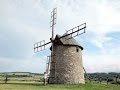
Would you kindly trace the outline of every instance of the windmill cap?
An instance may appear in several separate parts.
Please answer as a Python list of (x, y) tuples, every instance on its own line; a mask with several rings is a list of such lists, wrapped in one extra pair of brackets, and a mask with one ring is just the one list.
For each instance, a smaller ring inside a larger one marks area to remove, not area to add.
[[(80, 50), (83, 50), (83, 48), (73, 37), (72, 39), (70, 35), (66, 36), (65, 36), (66, 34), (67, 33), (63, 34), (63, 36), (61, 36), (57, 34), (54, 41), (55, 43), (64, 45), (69, 46), (77, 46), (82, 49)], [(63, 37), (64, 35), (65, 37)]]

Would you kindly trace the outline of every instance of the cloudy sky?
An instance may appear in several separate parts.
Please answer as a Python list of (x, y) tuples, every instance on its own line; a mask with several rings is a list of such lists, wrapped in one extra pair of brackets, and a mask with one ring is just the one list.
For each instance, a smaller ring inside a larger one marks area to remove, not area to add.
[(56, 8), (57, 6), (57, 23), (55, 27), (55, 33), (61, 35), (66, 32), (65, 31), (85, 22), (87, 23), (86, 33), (80, 36), (76, 37), (76, 40), (85, 48), (82, 52), (83, 56), (83, 63), (85, 68), (87, 72), (120, 72), (120, 0), (0, 0), (0, 72), (22, 71), (43, 73), (44, 72), (46, 67), (47, 57), (50, 53), (50, 52), (49, 48), (43, 51), (38, 53), (34, 53), (33, 50), (33, 44), (39, 41), (44, 40), (47, 42), (51, 36), (50, 19), (51, 12), (55, 6)]

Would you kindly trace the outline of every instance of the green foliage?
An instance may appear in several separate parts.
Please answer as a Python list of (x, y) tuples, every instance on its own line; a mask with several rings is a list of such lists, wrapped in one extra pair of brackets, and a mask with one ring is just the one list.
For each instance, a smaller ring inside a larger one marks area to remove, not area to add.
[(113, 80), (115, 76), (119, 76), (117, 77), (120, 78), (120, 73), (111, 72), (109, 73), (89, 73), (85, 74), (86, 79), (89, 78), (92, 80), (96, 81), (99, 80), (100, 77), (102, 80), (102, 81), (106, 81), (108, 77), (109, 81), (115, 81)]

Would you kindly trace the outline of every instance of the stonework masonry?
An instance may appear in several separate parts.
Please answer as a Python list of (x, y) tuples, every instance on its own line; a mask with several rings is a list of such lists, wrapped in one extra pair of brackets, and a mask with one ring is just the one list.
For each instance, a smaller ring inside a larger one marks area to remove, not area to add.
[(61, 83), (72, 84), (83, 83), (83, 84), (85, 83), (84, 74), (83, 67), (82, 58), (82, 54), (81, 50), (82, 51), (80, 47), (73, 45), (54, 45), (54, 52), (53, 57), (51, 61), (50, 75), (49, 82), (50, 83)]

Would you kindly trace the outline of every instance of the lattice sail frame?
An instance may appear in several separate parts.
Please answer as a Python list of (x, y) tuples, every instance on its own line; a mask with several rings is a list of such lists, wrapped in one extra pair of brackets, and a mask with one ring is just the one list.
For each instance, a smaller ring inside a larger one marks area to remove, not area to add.
[(45, 46), (44, 43), (45, 45), (45, 40), (43, 40), (39, 42), (34, 44), (34, 52), (36, 52), (40, 51), (45, 50)]
[[(82, 24), (77, 26), (71, 29), (66, 31), (67, 34), (60, 37), (59, 40), (60, 38), (64, 38), (68, 36), (69, 36), (71, 37), (66, 39), (70, 39), (77, 36), (85, 33), (86, 23), (84, 23)], [(45, 46), (53, 42), (50, 41), (50, 42), (45, 43), (45, 40), (43, 40), (39, 42), (34, 44), (34, 52), (38, 52), (44, 50), (45, 50)]]
[(84, 23), (82, 24), (77, 26), (71, 29), (66, 31), (66, 35), (68, 36), (69, 35), (71, 37), (66, 39), (70, 39), (77, 36), (85, 33), (86, 23)]
[(51, 58), (51, 56), (47, 56), (47, 61), (46, 68), (46, 72), (49, 78), (50, 70)]
[(57, 8), (54, 8), (52, 12), (51, 13), (51, 18), (50, 23), (50, 27), (52, 27), (56, 24), (57, 14)]

